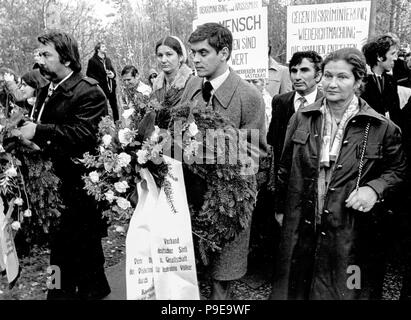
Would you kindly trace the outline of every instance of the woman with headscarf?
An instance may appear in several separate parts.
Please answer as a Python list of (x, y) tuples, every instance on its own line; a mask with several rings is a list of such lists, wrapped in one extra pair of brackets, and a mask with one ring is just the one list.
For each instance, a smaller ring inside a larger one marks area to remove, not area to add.
[(384, 218), (381, 204), (396, 191), (404, 179), (406, 166), (401, 140), (401, 131), (393, 122), (375, 111), (362, 99), (356, 96), (366, 72), (365, 57), (355, 48), (344, 48), (328, 55), (322, 65), (324, 98), (299, 110), (290, 120), (287, 131), (278, 175), (279, 191), (276, 201), (284, 215), (282, 234), (272, 292), (272, 299), (328, 299), (381, 299), (382, 287), (385, 269), (384, 260)]
[(157, 58), (161, 71), (154, 82), (152, 97), (156, 98), (165, 108), (175, 106), (180, 100), (186, 84), (192, 74), (192, 70), (187, 65), (187, 53), (185, 47), (180, 39), (174, 36), (167, 36), (157, 42), (155, 49)]

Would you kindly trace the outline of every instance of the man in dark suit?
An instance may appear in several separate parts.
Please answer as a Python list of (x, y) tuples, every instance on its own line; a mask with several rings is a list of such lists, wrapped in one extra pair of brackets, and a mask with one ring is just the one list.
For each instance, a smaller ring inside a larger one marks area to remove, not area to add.
[(88, 63), (88, 67), (86, 73), (87, 76), (97, 80), (99, 84), (103, 90), (108, 100), (111, 107), (114, 121), (119, 120), (119, 115), (117, 99), (116, 94), (116, 75), (115, 70), (110, 59), (106, 54), (106, 47), (104, 43), (100, 42), (95, 46), (95, 53)]
[(318, 84), (321, 79), (321, 67), (322, 59), (320, 55), (313, 51), (295, 52), (290, 61), (289, 66), (290, 77), (295, 91), (293, 91), (275, 96), (272, 101), (272, 119), (269, 128), (267, 138), (267, 143), (273, 146), (274, 160), (274, 172), (277, 172), (277, 165), (280, 159), (287, 127), (290, 118), (298, 109), (306, 105), (311, 104), (322, 97), (322, 93), (318, 88)]
[(371, 73), (366, 76), (365, 83), (365, 87), (361, 96), (374, 110), (390, 119), (396, 124), (401, 127), (401, 115), (400, 102), (398, 94), (398, 90), (396, 82), (392, 75), (388, 74), (393, 68), (397, 55), (399, 45), (397, 40), (390, 35), (383, 35), (369, 42), (363, 46), (362, 50), (365, 56), (367, 63), (371, 69)]
[(72, 160), (80, 157), (86, 152), (93, 152), (97, 146), (98, 125), (102, 117), (107, 114), (107, 100), (96, 80), (86, 77), (82, 74), (77, 42), (67, 33), (53, 32), (39, 37), (39, 50), (41, 58), (39, 62), (40, 72), (50, 83), (39, 90), (33, 115), (34, 121), (27, 121), (20, 129), (23, 137), (33, 141), (42, 149), (44, 156), (51, 159), (56, 174), (61, 180), (60, 194), (65, 207), (59, 219), (59, 225), (51, 230), (51, 246), (50, 265), (59, 268), (60, 273), (55, 272), (56, 277), (60, 274), (60, 279), (53, 286), (49, 286), (48, 299), (54, 300), (77, 299), (91, 300), (100, 299), (110, 294), (110, 288), (104, 272), (104, 257), (101, 240), (106, 227), (94, 198), (86, 194), (82, 177), (86, 173), (86, 169)]

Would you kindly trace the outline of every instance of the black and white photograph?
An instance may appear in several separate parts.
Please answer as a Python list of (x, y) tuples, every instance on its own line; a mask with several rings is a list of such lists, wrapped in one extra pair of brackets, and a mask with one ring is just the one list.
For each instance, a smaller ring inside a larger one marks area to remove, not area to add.
[(255, 301), (336, 300), (411, 300), (411, 90), (411, 0), (9, 0), (0, 0), (0, 301), (42, 301), (161, 300), (150, 313), (164, 319), (247, 316), (258, 311)]

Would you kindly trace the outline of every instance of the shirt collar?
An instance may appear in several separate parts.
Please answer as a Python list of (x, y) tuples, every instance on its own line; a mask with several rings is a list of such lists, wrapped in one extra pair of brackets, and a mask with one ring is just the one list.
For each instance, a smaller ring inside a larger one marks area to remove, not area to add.
[(270, 57), (269, 58), (269, 69), (279, 70), (280, 69), (280, 65), (274, 58)]
[[(318, 87), (316, 86), (314, 91), (309, 94), (304, 96), (307, 102), (307, 105), (314, 103), (316, 100), (317, 95), (318, 91)], [(294, 106), (296, 102), (300, 97), (303, 97), (296, 91), (296, 93), (294, 99)]]
[(69, 74), (56, 85), (53, 84), (53, 82), (50, 82), (50, 89), (55, 90), (69, 78), (70, 78), (70, 76), (75, 72), (71, 71)]
[[(227, 69), (224, 73), (217, 77), (212, 80), (210, 80), (210, 82), (213, 88), (212, 93), (213, 94), (224, 82), (228, 77), (230, 73), (230, 71), (228, 67)], [(205, 78), (204, 77), (204, 82), (208, 81)]]

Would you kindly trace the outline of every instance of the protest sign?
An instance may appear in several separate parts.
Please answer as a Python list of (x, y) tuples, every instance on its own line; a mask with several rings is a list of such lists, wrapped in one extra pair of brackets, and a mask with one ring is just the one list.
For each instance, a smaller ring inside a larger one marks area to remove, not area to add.
[(358, 2), (351, 2), (290, 6), (287, 7), (287, 61), (289, 61), (295, 52), (311, 50), (315, 51), (323, 57), (336, 50), (346, 47), (353, 47), (360, 50), (368, 37), (369, 31), (371, 1), (360, 1)]
[(128, 300), (199, 300), (199, 294), (192, 236), (190, 215), (187, 202), (183, 172), (181, 163), (168, 157), (163, 157), (169, 166), (170, 174), (165, 178), (171, 183), (168, 187), (172, 197), (167, 197), (164, 187), (159, 192), (151, 173), (146, 169), (141, 169), (141, 176), (143, 181), (138, 184), (139, 201), (131, 220), (126, 240), (126, 283)]
[(233, 48), (231, 56), (229, 60), (229, 65), (245, 80), (264, 78), (268, 78), (268, 35), (267, 8), (262, 6), (262, 0), (256, 0), (249, 1), (241, 0), (211, 1), (201, 0), (197, 0), (197, 15), (198, 19), (193, 22), (194, 30), (198, 25), (210, 22), (216, 22), (228, 28), (233, 33)]

